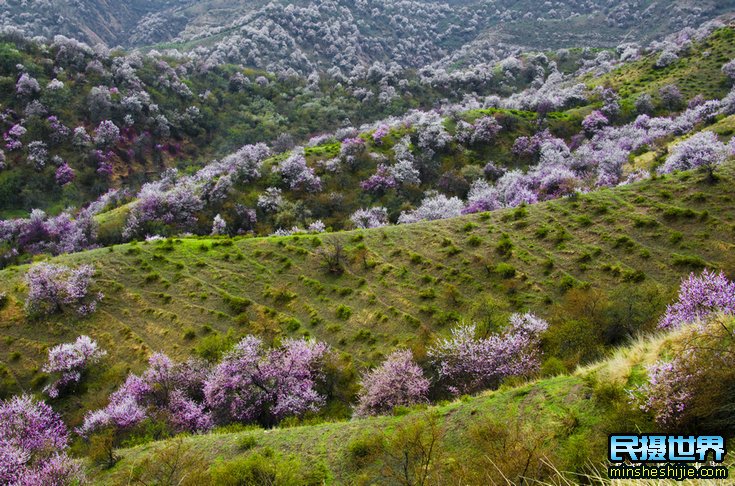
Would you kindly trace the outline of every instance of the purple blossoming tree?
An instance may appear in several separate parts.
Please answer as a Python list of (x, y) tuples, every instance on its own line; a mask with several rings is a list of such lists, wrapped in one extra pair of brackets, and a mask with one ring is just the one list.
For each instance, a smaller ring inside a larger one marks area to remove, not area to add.
[(532, 314), (514, 314), (510, 319), (510, 324), (501, 334), (482, 339), (475, 338), (476, 330), (474, 325), (461, 326), (453, 330), (451, 338), (441, 340), (429, 350), (429, 355), (434, 365), (438, 370), (441, 383), (453, 394), (474, 393), (486, 389), (497, 387), (502, 379), (509, 376), (526, 376), (538, 370), (540, 359), (540, 336), (548, 327), (547, 323)]
[(351, 215), (350, 219), (356, 228), (361, 229), (375, 228), (388, 225), (388, 218), (387, 209), (383, 207), (375, 207), (367, 209), (360, 209), (356, 211)]
[(301, 154), (297, 153), (283, 161), (273, 168), (274, 172), (280, 174), (291, 189), (300, 189), (309, 192), (317, 192), (321, 190), (322, 186), (321, 180), (315, 173), (313, 169), (307, 166), (305, 157)]
[(55, 179), (56, 183), (62, 186), (70, 183), (74, 180), (76, 176), (74, 170), (65, 162), (57, 168), (55, 175)]
[(726, 160), (729, 154), (726, 145), (719, 141), (716, 134), (710, 131), (702, 131), (683, 141), (674, 147), (671, 153), (664, 164), (659, 170), (660, 173), (670, 173), (674, 171), (682, 171), (700, 168), (707, 173), (710, 180), (714, 180), (714, 172), (718, 166)]
[(598, 131), (603, 127), (609, 123), (608, 119), (600, 110), (596, 110), (587, 115), (582, 122), (582, 126), (586, 133), (591, 136)]
[(24, 395), (0, 403), (0, 483), (11, 485), (54, 485), (63, 486), (83, 483), (85, 479), (81, 467), (67, 455), (68, 445), (68, 433), (60, 417), (46, 403), (34, 401), (31, 397)]
[(711, 315), (718, 312), (731, 315), (735, 314), (735, 283), (726, 278), (723, 272), (717, 273), (705, 269), (699, 277), (693, 273), (682, 281), (677, 302), (668, 306), (666, 312), (659, 322), (659, 327), (666, 329), (677, 328), (687, 323), (701, 322)]
[(423, 373), (422, 369), (416, 364), (410, 351), (403, 350), (394, 352), (377, 368), (366, 373), (362, 379), (362, 391), (359, 396), (359, 401), (355, 411), (355, 416), (362, 417), (389, 413), (397, 406), (406, 406), (427, 402), (430, 383)]
[(78, 383), (89, 365), (96, 363), (107, 354), (104, 350), (99, 349), (98, 343), (87, 336), (81, 336), (73, 343), (67, 343), (59, 345), (49, 350), (47, 363), (43, 366), (43, 372), (61, 375), (58, 379), (43, 389), (51, 398), (57, 398), (64, 389), (73, 383)]
[(91, 294), (90, 289), (93, 282), (94, 268), (88, 265), (84, 265), (74, 269), (65, 266), (45, 263), (39, 263), (30, 268), (26, 276), (26, 280), (29, 290), (25, 305), (26, 311), (32, 316), (52, 314), (63, 310), (67, 307), (73, 307), (79, 315), (87, 315), (95, 312), (97, 303), (102, 299), (102, 294)]
[(382, 193), (392, 188), (394, 188), (398, 185), (396, 180), (391, 173), (390, 168), (380, 163), (377, 168), (376, 173), (360, 183), (360, 187), (367, 192), (378, 193)]
[(316, 388), (321, 378), (321, 364), (327, 353), (327, 346), (320, 342), (301, 340), (285, 340), (281, 347), (267, 351), (259, 337), (249, 336), (239, 342), (231, 353), (227, 355), (213, 371), (204, 385), (205, 402), (220, 422), (238, 421), (271, 425), (288, 416), (297, 416), (316, 411), (324, 404), (324, 397), (319, 394)]

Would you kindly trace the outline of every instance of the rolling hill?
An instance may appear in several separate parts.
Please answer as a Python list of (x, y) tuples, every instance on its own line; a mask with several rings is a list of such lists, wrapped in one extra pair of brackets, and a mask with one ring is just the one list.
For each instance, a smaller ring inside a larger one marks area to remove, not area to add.
[[(49, 346), (87, 333), (109, 350), (108, 365), (93, 374), (84, 391), (57, 403), (73, 425), (128, 375), (128, 370), (140, 371), (151, 352), (164, 351), (180, 359), (193, 352), (208, 357), (232, 343), (239, 336), (253, 333), (271, 339), (287, 336), (315, 336), (341, 352), (354, 370), (376, 363), (395, 346), (409, 346), (421, 358), (428, 343), (438, 334), (446, 333), (459, 320), (475, 321), (491, 329), (503, 322), (509, 312), (529, 309), (552, 320), (552, 330), (545, 346), (557, 369), (567, 369), (600, 356), (603, 349), (655, 324), (682, 277), (705, 266), (735, 271), (732, 248), (735, 167), (729, 163), (721, 168), (721, 182), (711, 185), (699, 173), (683, 173), (555, 201), (442, 221), (331, 234), (260, 238), (176, 238), (114, 246), (58, 257), (52, 261), (74, 266), (90, 263), (97, 269), (97, 288), (106, 295), (97, 313), (83, 320), (66, 314), (40, 320), (28, 320), (23, 312), (25, 265), (0, 271), (0, 290), (7, 293), (7, 301), (0, 313), (4, 393), (41, 389), (46, 379), (40, 368)], [(325, 271), (320, 251), (333, 251), (334, 245), (344, 248), (346, 270), (340, 277)], [(347, 413), (344, 403), (335, 409), (337, 414)], [(596, 307), (590, 314), (583, 306)]]

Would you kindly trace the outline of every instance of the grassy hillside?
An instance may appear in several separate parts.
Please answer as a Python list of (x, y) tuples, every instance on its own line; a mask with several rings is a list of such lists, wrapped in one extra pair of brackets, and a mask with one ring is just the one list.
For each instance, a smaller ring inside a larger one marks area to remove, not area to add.
[(735, 56), (735, 31), (731, 28), (717, 29), (712, 35), (699, 42), (693, 42), (691, 47), (679, 53), (679, 59), (664, 68), (657, 68), (655, 64), (661, 52), (655, 52), (636, 61), (628, 63), (605, 75), (590, 80), (591, 85), (609, 86), (615, 89), (623, 99), (627, 99), (632, 103), (638, 95), (645, 92), (655, 96), (661, 87), (671, 84), (678, 86), (686, 100), (700, 94), (707, 99), (722, 98), (728, 91), (731, 85), (721, 71), (721, 67)]
[[(80, 392), (56, 404), (72, 425), (78, 424), (85, 410), (103, 403), (110, 390), (121, 382), (129, 370), (140, 371), (148, 354), (161, 350), (179, 358), (194, 352), (211, 359), (241, 335), (251, 333), (274, 339), (283, 336), (311, 335), (329, 343), (358, 369), (377, 362), (395, 346), (410, 346), (420, 360), (435, 333), (447, 333), (454, 321), (473, 320), (489, 331), (504, 323), (509, 311), (530, 309), (551, 320), (553, 330), (548, 334), (546, 371), (561, 371), (598, 357), (604, 346), (622, 342), (631, 334), (651, 326), (671, 298), (682, 276), (706, 266), (735, 271), (733, 252), (735, 167), (730, 163), (720, 168), (721, 181), (708, 185), (698, 173), (686, 173), (531, 206), (442, 221), (326, 235), (259, 238), (213, 239), (184, 238), (122, 245), (54, 258), (56, 262), (72, 265), (91, 263), (97, 268), (97, 286), (106, 296), (97, 313), (82, 320), (67, 314), (30, 322), (23, 313), (25, 265), (0, 271), (0, 292), (7, 292), (7, 301), (0, 311), (0, 373), (3, 395), (25, 390), (40, 390), (46, 378), (40, 371), (48, 347), (88, 333), (110, 352), (105, 367), (93, 372)], [(333, 245), (344, 246), (345, 272), (340, 276), (326, 272), (319, 252), (333, 252)], [(330, 411), (333, 416), (345, 416), (345, 408)]]
[[(642, 381), (644, 367), (657, 360), (678, 333), (642, 339), (605, 360), (572, 373), (516, 386), (509, 386), (475, 397), (427, 408), (416, 407), (393, 416), (270, 430), (223, 431), (205, 436), (184, 437), (144, 445), (120, 451), (120, 461), (111, 470), (94, 472), (96, 484), (125, 484), (131, 480), (152, 481), (161, 470), (174, 470), (173, 478), (182, 478), (189, 471), (182, 485), (212, 464), (213, 477), (197, 476), (198, 484), (207, 484), (208, 479), (234, 485), (236, 471), (251, 467), (274, 474), (279, 484), (386, 484), (401, 484), (404, 464), (410, 470), (423, 460), (428, 461), (428, 484), (518, 484), (521, 477), (530, 477), (542, 484), (580, 484), (606, 475), (602, 464), (607, 453), (607, 434), (635, 428), (643, 433), (656, 429), (629, 403), (625, 390), (633, 388)], [(418, 445), (431, 446), (431, 454), (419, 452)], [(177, 459), (176, 468), (165, 469)]]

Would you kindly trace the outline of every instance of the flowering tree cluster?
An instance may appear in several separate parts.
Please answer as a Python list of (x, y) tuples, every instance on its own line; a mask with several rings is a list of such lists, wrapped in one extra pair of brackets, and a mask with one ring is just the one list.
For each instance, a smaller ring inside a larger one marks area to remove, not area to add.
[(56, 183), (62, 186), (66, 185), (72, 182), (75, 178), (75, 173), (73, 169), (65, 162), (56, 169), (55, 177)]
[(365, 153), (366, 149), (365, 141), (362, 138), (355, 137), (351, 138), (347, 138), (342, 141), (340, 152), (341, 159), (350, 167), (356, 167), (359, 157)]
[(677, 302), (668, 306), (666, 312), (659, 322), (659, 327), (667, 329), (677, 328), (687, 323), (702, 322), (713, 314), (720, 313), (735, 315), (735, 282), (730, 281), (722, 272), (717, 273), (705, 269), (699, 276), (693, 273), (683, 280), (680, 289)]
[(321, 190), (322, 186), (321, 180), (315, 173), (313, 169), (307, 166), (305, 157), (301, 153), (296, 153), (280, 163), (273, 168), (274, 172), (280, 174), (288, 186), (292, 189), (298, 189), (310, 192), (317, 192)]
[(226, 221), (222, 218), (220, 214), (217, 214), (214, 219), (212, 225), (212, 230), (211, 235), (213, 236), (222, 235), (226, 234), (227, 229), (227, 225)]
[(398, 224), (406, 224), (418, 222), (424, 220), (430, 221), (434, 220), (445, 219), (460, 216), (464, 208), (464, 204), (459, 198), (453, 197), (449, 198), (442, 194), (430, 194), (425, 197), (418, 209), (402, 212), (398, 219)]
[(51, 398), (57, 398), (64, 389), (73, 383), (78, 383), (89, 365), (96, 363), (108, 353), (100, 348), (96, 342), (87, 336), (81, 336), (73, 343), (66, 343), (56, 346), (49, 350), (47, 363), (43, 367), (43, 372), (59, 374), (59, 378), (43, 389)]
[(257, 204), (260, 209), (266, 212), (277, 212), (283, 205), (285, 201), (282, 194), (282, 189), (271, 187), (265, 190), (258, 198)]
[(726, 160), (729, 154), (727, 147), (718, 139), (716, 134), (710, 131), (702, 131), (676, 145), (662, 167), (658, 171), (662, 173), (668, 173), (679, 170), (680, 171), (700, 168), (712, 177), (716, 168)]
[(42, 210), (33, 210), (29, 219), (0, 220), (0, 243), (7, 243), (17, 251), (23, 251), (31, 253), (47, 253), (58, 254), (79, 251), (93, 247), (96, 237), (97, 226), (92, 217), (93, 211), (83, 211), (74, 219), (66, 211), (55, 217), (48, 217)]
[(383, 207), (374, 207), (367, 209), (360, 209), (356, 211), (351, 215), (350, 219), (356, 228), (361, 229), (375, 228), (385, 226), (389, 224), (388, 218), (387, 209)]
[(515, 139), (512, 149), (513, 153), (520, 156), (533, 157), (537, 155), (543, 142), (553, 137), (548, 130), (537, 132), (537, 133), (530, 137), (522, 136)]
[(587, 134), (592, 135), (598, 131), (603, 127), (609, 123), (608, 119), (600, 110), (595, 110), (586, 117), (584, 119), (582, 122), (582, 126)]
[(31, 316), (47, 315), (62, 311), (68, 307), (73, 308), (79, 315), (83, 316), (93, 313), (96, 309), (97, 304), (103, 297), (101, 293), (93, 294), (90, 289), (93, 282), (94, 268), (86, 265), (76, 268), (46, 263), (38, 263), (30, 268), (27, 274), (25, 280), (29, 290), (25, 305), (26, 312)]
[(94, 141), (98, 147), (108, 149), (116, 143), (120, 135), (120, 130), (111, 120), (103, 120), (98, 126), (95, 131)]
[(48, 152), (47, 145), (41, 141), (31, 141), (27, 147), (27, 161), (34, 166), (37, 170), (41, 170), (47, 163), (49, 154)]
[(144, 235), (148, 233), (159, 234), (161, 230), (150, 228), (162, 224), (175, 228), (179, 231), (187, 231), (193, 228), (197, 221), (197, 212), (204, 208), (204, 203), (199, 194), (199, 188), (192, 182), (188, 180), (181, 183), (170, 185), (163, 181), (145, 184), (138, 195), (138, 199), (130, 213), (122, 235), (127, 238)]
[(324, 343), (302, 340), (285, 340), (281, 347), (269, 350), (265, 348), (261, 340), (253, 336), (248, 336), (238, 343), (235, 348), (213, 371), (207, 379), (204, 386), (205, 402), (219, 421), (255, 422), (271, 426), (287, 416), (297, 416), (318, 410), (324, 403), (324, 397), (317, 391), (317, 385), (321, 378), (321, 367), (328, 349)]
[(163, 353), (154, 354), (150, 359), (148, 369), (140, 376), (131, 374), (120, 388), (110, 396), (109, 403), (105, 408), (89, 412), (78, 432), (86, 437), (98, 430), (110, 428), (119, 432), (129, 430), (147, 419), (166, 422), (175, 432), (205, 432), (217, 424), (225, 424), (233, 422), (258, 423), (271, 426), (287, 416), (297, 416), (316, 411), (324, 404), (325, 399), (317, 389), (322, 376), (323, 364), (329, 350), (324, 343), (304, 340), (285, 340), (279, 348), (267, 349), (259, 338), (247, 336), (213, 368), (201, 361), (191, 360), (184, 363), (175, 363)]
[[(428, 354), (434, 370), (438, 376), (438, 385), (452, 394), (475, 393), (482, 390), (497, 387), (503, 378), (511, 376), (527, 376), (538, 371), (540, 360), (540, 335), (549, 327), (545, 321), (530, 313), (512, 315), (508, 327), (500, 334), (477, 339), (475, 326), (461, 326), (453, 330), (451, 338), (441, 340), (431, 347)], [(392, 353), (381, 365), (365, 374), (362, 379), (362, 387), (355, 413), (358, 417), (388, 413), (396, 406), (406, 406), (427, 401), (431, 386), (422, 369), (414, 360), (410, 351), (403, 350)]]
[(20, 150), (23, 146), (21, 139), (27, 132), (27, 129), (20, 124), (14, 124), (8, 131), (4, 133), (3, 137), (6, 143), (5, 148), (9, 151), (13, 151)]
[(479, 118), (472, 124), (462, 121), (458, 123), (455, 137), (460, 143), (467, 144), (487, 144), (493, 141), (502, 128), (494, 116), (484, 116)]
[(210, 430), (213, 425), (212, 418), (201, 403), (203, 395), (203, 383), (210, 369), (206, 363), (196, 360), (176, 364), (167, 356), (161, 353), (150, 356), (148, 368), (141, 376), (130, 374), (122, 386), (110, 396), (108, 405), (103, 409), (87, 412), (84, 422), (77, 432), (84, 437), (102, 429), (109, 428), (121, 432), (129, 430), (148, 418), (160, 420), (170, 425), (175, 432), (198, 432)]
[(394, 352), (378, 367), (364, 375), (362, 379), (362, 388), (355, 414), (359, 417), (389, 413), (397, 406), (407, 406), (428, 401), (430, 382), (424, 375), (423, 370), (416, 364), (410, 351), (404, 350)]
[(735, 59), (733, 59), (723, 65), (721, 69), (724, 75), (725, 74), (731, 81), (735, 80)]
[(678, 425), (683, 416), (688, 404), (692, 398), (693, 382), (701, 377), (689, 372), (686, 365), (687, 356), (679, 356), (670, 361), (659, 361), (647, 367), (648, 377), (648, 382), (636, 391), (643, 399), (640, 406), (642, 410), (652, 413), (656, 422), (661, 426), (667, 428), (673, 428)]
[(365, 191), (375, 193), (382, 193), (390, 189), (397, 187), (398, 183), (392, 173), (389, 167), (380, 163), (377, 168), (376, 173), (360, 183), (360, 187)]
[(41, 91), (40, 85), (36, 79), (27, 73), (23, 73), (19, 78), (16, 84), (16, 93), (22, 96), (31, 96), (36, 94)]
[(479, 212), (493, 211), (502, 207), (498, 190), (483, 179), (478, 179), (472, 183), (468, 196), (466, 207), (462, 211), (463, 214), (471, 214)]
[(479, 339), (476, 336), (476, 329), (474, 325), (461, 326), (454, 330), (451, 338), (441, 340), (429, 350), (429, 355), (438, 372), (440, 382), (453, 394), (473, 393), (485, 389), (497, 387), (502, 379), (509, 376), (525, 376), (537, 371), (540, 363), (540, 336), (548, 327), (547, 323), (532, 314), (514, 314), (510, 319), (510, 324), (501, 334)]
[(397, 161), (394, 165), (389, 168), (390, 176), (398, 183), (405, 185), (419, 185), (421, 182), (420, 173), (414, 164), (413, 158), (404, 158)]
[(673, 84), (669, 84), (659, 88), (659, 97), (663, 108), (672, 111), (680, 109), (684, 103), (683, 95), (677, 86)]
[(60, 417), (46, 403), (34, 401), (31, 397), (24, 395), (0, 403), (0, 483), (8, 485), (53, 485), (64, 486), (83, 483), (85, 479), (81, 466), (68, 456), (68, 433)]

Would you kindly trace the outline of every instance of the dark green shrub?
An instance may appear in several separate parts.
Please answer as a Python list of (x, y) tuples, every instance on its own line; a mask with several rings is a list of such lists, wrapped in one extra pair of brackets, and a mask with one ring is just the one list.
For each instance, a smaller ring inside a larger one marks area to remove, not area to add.
[(513, 278), (516, 274), (517, 271), (515, 267), (506, 263), (502, 262), (495, 266), (495, 273), (501, 277), (505, 279)]
[(345, 320), (347, 320), (351, 317), (352, 313), (352, 309), (344, 304), (340, 304), (337, 308), (336, 310), (336, 314), (338, 318)]

